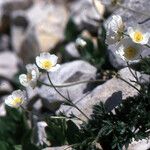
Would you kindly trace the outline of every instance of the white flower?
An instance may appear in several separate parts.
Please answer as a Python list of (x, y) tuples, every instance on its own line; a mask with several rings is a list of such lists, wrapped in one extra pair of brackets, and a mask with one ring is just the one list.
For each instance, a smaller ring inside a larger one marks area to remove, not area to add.
[(20, 90), (17, 90), (15, 91), (5, 99), (5, 104), (9, 106), (15, 108), (19, 108), (17, 107), (21, 106), (21, 103), (22, 105), (25, 99), (26, 99), (25, 92)]
[(115, 44), (115, 43), (120, 41), (123, 37), (124, 28), (124, 24), (122, 20), (121, 16), (117, 15), (113, 15), (108, 21), (106, 25), (106, 43), (109, 44)]
[(137, 25), (134, 27), (128, 27), (127, 31), (128, 29), (128, 33), (132, 40), (136, 43), (143, 44), (147, 44), (149, 40), (150, 36), (150, 33), (145, 31), (145, 30), (140, 27)]
[(58, 57), (57, 56), (53, 54), (51, 55), (50, 53), (44, 52), (39, 55), (41, 56), (37, 56), (36, 59), (36, 63), (38, 66), (38, 67), (47, 71), (50, 72), (57, 71), (55, 70), (59, 69), (60, 65), (56, 63), (58, 62), (57, 61)]
[(87, 44), (85, 40), (79, 37), (79, 38), (76, 39), (76, 45), (78, 46), (85, 47)]
[(28, 64), (27, 66), (26, 64), (27, 74), (22, 74), (19, 76), (19, 80), (22, 85), (26, 87), (31, 86), (32, 88), (36, 88), (35, 87), (37, 83), (37, 79), (39, 78), (39, 73), (40, 75), (38, 68), (35, 64)]
[(120, 42), (117, 46), (117, 48), (116, 52), (123, 60), (130, 61), (138, 60), (140, 57), (143, 47), (140, 45), (133, 42), (132, 41), (130, 38), (126, 38), (121, 41)]

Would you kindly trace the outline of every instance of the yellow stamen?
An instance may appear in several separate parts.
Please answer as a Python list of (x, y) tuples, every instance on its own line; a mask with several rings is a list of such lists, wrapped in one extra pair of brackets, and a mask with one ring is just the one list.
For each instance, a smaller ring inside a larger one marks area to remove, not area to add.
[(137, 31), (134, 33), (134, 41), (137, 42), (141, 42), (143, 39), (143, 34), (141, 32)]
[(22, 99), (19, 97), (17, 97), (13, 99), (13, 105), (21, 104), (22, 103)]
[(30, 74), (27, 74), (27, 79), (28, 81), (32, 80), (32, 74), (28, 73)]
[(51, 61), (46, 59), (41, 62), (42, 68), (48, 70), (46, 69), (51, 69), (53, 65)]
[(130, 46), (131, 47), (129, 47), (124, 50), (125, 54), (124, 52), (124, 57), (129, 60), (131, 60), (135, 58), (138, 52), (137, 49), (134, 48)]

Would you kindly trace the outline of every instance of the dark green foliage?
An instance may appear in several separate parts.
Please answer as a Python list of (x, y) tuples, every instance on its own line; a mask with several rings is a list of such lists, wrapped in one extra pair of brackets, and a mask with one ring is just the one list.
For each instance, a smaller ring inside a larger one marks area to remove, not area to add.
[(80, 53), (82, 59), (83, 59), (87, 61), (93, 65), (97, 68), (100, 69), (106, 62), (107, 64), (106, 55), (107, 46), (106, 46), (104, 41), (105, 37), (105, 30), (106, 29), (102, 28), (100, 36), (97, 38), (96, 39), (96, 44), (94, 43), (93, 42), (91, 38), (88, 38), (80, 37), (85, 40), (87, 44), (85, 45), (87, 46), (81, 47), (79, 46), (77, 47)]
[(86, 46), (82, 47), (79, 46), (77, 47), (80, 53), (82, 59), (87, 61), (93, 65), (98, 68), (102, 68), (101, 67), (105, 62), (105, 54), (106, 56), (105, 50), (106, 50), (104, 45), (102, 43), (101, 44), (99, 40), (97, 40), (97, 46), (99, 47), (95, 47), (93, 41), (92, 43), (92, 39), (87, 38), (83, 38), (86, 42), (87, 43)]
[[(105, 104), (101, 103), (93, 107), (93, 112), (90, 119), (87, 123), (83, 123), (79, 129), (72, 121), (65, 121), (65, 126), (64, 130), (59, 130), (59, 132), (64, 131), (61, 133), (56, 132), (52, 134), (55, 135), (55, 133), (59, 134), (59, 135), (63, 133), (64, 138), (66, 141), (61, 143), (72, 145), (73, 150), (100, 150), (99, 144), (105, 150), (121, 150), (125, 145), (126, 149), (131, 142), (133, 138), (136, 140), (140, 140), (149, 137), (150, 133), (150, 83), (145, 84), (139, 84), (141, 87), (140, 92), (137, 96), (133, 97), (129, 97), (125, 100), (122, 100), (122, 93), (118, 92), (114, 93), (107, 101)], [(141, 68), (143, 72), (149, 74), (149, 66), (145, 65), (145, 59), (143, 64), (138, 64)], [(110, 100), (117, 102), (114, 109), (108, 106)], [(146, 63), (150, 62), (146, 59)], [(56, 140), (55, 143), (59, 143)], [(57, 124), (54, 125), (58, 126)], [(48, 125), (51, 126), (51, 124)]]
[(47, 137), (48, 135), (48, 140), (51, 142), (52, 146), (60, 146), (64, 144), (65, 144), (66, 140), (65, 132), (66, 132), (67, 127), (65, 118), (55, 118), (57, 119), (53, 118), (47, 118), (48, 127), (46, 127)]
[[(26, 119), (23, 113), (20, 111), (16, 109), (11, 108), (6, 106), (7, 114), (6, 116), (2, 117), (0, 117), (0, 150), (27, 150), (33, 147), (36, 147), (30, 142), (31, 140), (31, 138), (28, 133), (27, 137), (26, 135), (29, 131), (29, 129), (27, 125)], [(32, 149), (35, 150), (39, 150), (36, 148)]]
[[(91, 118), (87, 124), (82, 126), (81, 132), (83, 136), (81, 143), (85, 140), (86, 144), (81, 144), (79, 147), (78, 145), (74, 148), (77, 150), (82, 150), (85, 146), (86, 145), (88, 150), (89, 146), (93, 145), (93, 141), (96, 140), (96, 142), (100, 143), (104, 150), (113, 150), (111, 149), (120, 150), (124, 146), (128, 147), (129, 143), (131, 143), (132, 138), (134, 138), (138, 140), (149, 137), (150, 121), (150, 84), (147, 88), (147, 86), (143, 87), (142, 95), (137, 96), (132, 98), (128, 98), (121, 103), (120, 105), (115, 108), (113, 112), (107, 110), (106, 106), (102, 103), (93, 107), (93, 113), (91, 116)], [(86, 142), (87, 139), (92, 139), (87, 141)], [(82, 149), (81, 145), (83, 145)]]
[(133, 65), (132, 67), (138, 71), (139, 71), (146, 74), (150, 74), (150, 57), (145, 57), (147, 58), (142, 58), (140, 62), (140, 63)]
[(67, 144), (72, 144), (77, 143), (79, 138), (80, 138), (79, 134), (79, 130), (78, 128), (73, 121), (69, 120), (65, 120), (67, 119), (64, 117), (56, 117), (52, 118), (47, 118), (46, 121), (48, 124), (48, 128), (47, 126), (46, 131), (48, 138), (49, 142), (50, 141), (52, 145), (50, 146), (59, 146)]
[(66, 40), (68, 41), (72, 41), (76, 39), (80, 32), (79, 32), (77, 27), (73, 20), (70, 18), (67, 24), (65, 30), (65, 34), (64, 32)]
[(18, 111), (18, 110), (7, 107), (6, 106), (7, 112), (7, 116), (5, 117), (1, 117), (0, 120), (0, 141), (6, 141), (7, 138), (7, 143), (13, 145), (21, 143), (21, 139), (23, 138), (23, 134), (21, 134), (27, 131), (27, 127), (25, 121), (25, 119), (21, 112)]
[(67, 129), (66, 134), (67, 140), (69, 144), (74, 144), (78, 142), (79, 136), (80, 135), (79, 132), (79, 128), (70, 120), (68, 120), (67, 123)]
[(28, 149), (33, 150), (40, 150), (40, 148), (38, 148), (34, 143), (33, 145), (32, 138), (32, 130), (28, 130), (25, 134), (25, 135), (22, 141), (22, 150), (30, 150)]

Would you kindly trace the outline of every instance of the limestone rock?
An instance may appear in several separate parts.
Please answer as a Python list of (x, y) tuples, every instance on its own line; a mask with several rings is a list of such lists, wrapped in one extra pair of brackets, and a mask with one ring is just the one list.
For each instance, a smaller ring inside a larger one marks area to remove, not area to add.
[(24, 63), (26, 64), (33, 61), (36, 55), (37, 56), (40, 52), (44, 51), (48, 51), (55, 47), (57, 43), (58, 43), (64, 39), (64, 31), (68, 18), (68, 12), (65, 6), (64, 5), (60, 5), (54, 1), (38, 1), (40, 2), (35, 2), (33, 6), (27, 10), (25, 11), (17, 11), (13, 12), (12, 17), (11, 15), (12, 21), (11, 31), (12, 37), (12, 43), (13, 47), (17, 53), (23, 60)]
[[(98, 20), (102, 19), (102, 17), (100, 13), (98, 13), (98, 12), (94, 6), (92, 0), (75, 0), (77, 1), (73, 1), (70, 6), (71, 17), (72, 17), (74, 21), (77, 25), (79, 29), (85, 29), (85, 28), (93, 32), (97, 31), (98, 27), (99, 27), (99, 23)], [(101, 8), (102, 11), (104, 11), (103, 9), (105, 8)]]
[(4, 51), (9, 50), (10, 44), (10, 37), (8, 35), (4, 34), (5, 35), (0, 36), (0, 51)]
[(18, 58), (14, 53), (10, 52), (4, 52), (0, 53), (0, 75), (2, 76), (6, 76), (8, 78), (12, 79), (15, 74), (17, 73), (18, 69), (19, 60)]
[[(80, 61), (75, 61), (63, 64), (57, 72), (50, 73), (51, 81), (52, 79), (53, 84), (58, 85), (65, 84), (73, 82), (73, 83), (78, 81), (89, 80), (94, 79), (96, 75), (96, 68), (92, 66), (88, 63), (84, 61), (78, 60)], [(68, 97), (68, 93), (70, 98), (73, 101), (77, 101), (84, 97), (88, 92), (90, 90), (90, 86), (87, 86), (87, 83), (82, 83), (84, 84), (80, 84), (72, 86), (57, 88), (64, 96)], [(47, 107), (51, 107), (53, 103), (54, 104), (62, 103), (65, 100), (52, 88), (44, 85), (39, 88), (39, 95), (40, 95), (44, 98), (48, 99), (47, 103)], [(42, 82), (49, 83), (48, 79), (47, 78)]]
[(68, 57), (73, 59), (74, 58), (79, 58), (80, 56), (79, 52), (76, 47), (76, 44), (74, 42), (70, 42), (72, 43), (67, 44), (65, 48), (65, 53), (67, 56)]
[(44, 150), (63, 150), (67, 148), (67, 150), (72, 150), (72, 148), (68, 148), (68, 146), (62, 146), (60, 147), (51, 147), (43, 149)]
[[(128, 150), (148, 150), (150, 147), (150, 140), (148, 139), (143, 139), (139, 141), (135, 141), (130, 144), (128, 148)], [(125, 150), (125, 149), (124, 148), (124, 150)]]
[[(111, 101), (107, 102), (107, 104), (106, 104), (109, 110), (111, 110), (116, 106), (121, 103), (121, 100), (131, 96), (131, 97), (138, 94), (138, 92), (132, 87), (123, 81), (114, 77), (103, 84), (96, 87), (92, 92), (82, 99), (80, 101), (76, 101), (75, 103), (88, 117), (92, 113), (92, 109), (93, 105), (94, 105), (100, 102), (100, 101), (104, 103), (110, 98)], [(72, 113), (79, 117), (84, 119), (82, 115), (78, 110), (69, 106), (64, 106), (62, 105), (60, 109), (56, 112), (66, 112), (67, 115)], [(126, 80), (135, 86), (138, 86), (133, 83), (133, 82), (131, 83), (130, 80), (134, 80), (133, 76), (132, 75), (127, 68), (123, 69), (119, 72), (119, 73), (122, 78)], [(136, 87), (138, 88), (140, 87)]]

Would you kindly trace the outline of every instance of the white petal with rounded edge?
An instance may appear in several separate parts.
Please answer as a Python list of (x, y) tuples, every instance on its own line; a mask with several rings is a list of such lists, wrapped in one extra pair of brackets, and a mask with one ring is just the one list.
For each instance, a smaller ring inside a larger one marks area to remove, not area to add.
[(12, 95), (8, 96), (5, 100), (5, 104), (11, 107), (15, 107), (14, 106), (12, 102), (13, 98), (12, 99)]
[(19, 97), (23, 99), (24, 101), (26, 99), (25, 92), (20, 90), (17, 90), (13, 92), (12, 95), (14, 97)]
[(144, 38), (141, 43), (142, 44), (147, 44), (149, 42), (150, 34), (150, 33), (146, 33), (144, 34)]
[(42, 69), (41, 60), (40, 62), (40, 57), (38, 55), (36, 58), (36, 63), (38, 67)]
[(51, 54), (47, 52), (42, 52), (44, 53), (40, 53), (40, 58), (43, 59), (50, 59)]
[(57, 65), (53, 67), (49, 70), (47, 71), (52, 72), (56, 71), (60, 68), (60, 64), (57, 64)]
[(19, 76), (19, 80), (22, 85), (26, 87), (30, 84), (28, 84), (27, 75), (26, 74), (22, 74)]
[(58, 57), (56, 55), (52, 54), (51, 56), (50, 54), (50, 59), (54, 67), (55, 64), (56, 65)]
[(134, 29), (132, 27), (128, 27), (127, 30), (128, 33), (131, 38), (133, 38), (134, 34)]

